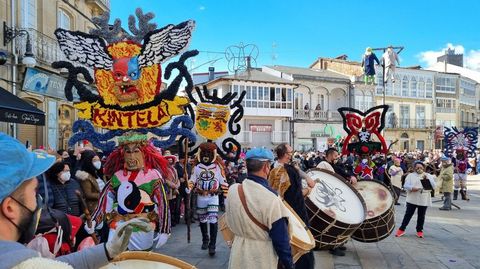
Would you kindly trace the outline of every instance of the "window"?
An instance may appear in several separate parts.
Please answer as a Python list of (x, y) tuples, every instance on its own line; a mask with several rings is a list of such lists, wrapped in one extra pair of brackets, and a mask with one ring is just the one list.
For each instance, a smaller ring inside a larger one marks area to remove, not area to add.
[(37, 27), (37, 4), (36, 0), (22, 0), (21, 3), (21, 16), (22, 16), (21, 20), (22, 28), (31, 28), (36, 29)]
[(402, 96), (404, 97), (408, 97), (409, 89), (409, 84), (408, 79), (405, 75), (402, 80)]
[(423, 98), (425, 98), (425, 83), (423, 79), (421, 78), (418, 83), (417, 85), (418, 89), (418, 97)]
[(398, 83), (394, 83), (392, 84), (393, 90), (393, 95), (396, 96), (401, 96), (401, 84), (399, 83), (400, 79), (400, 76), (399, 75), (395, 75), (395, 79), (397, 82)]
[(364, 111), (364, 95), (362, 91), (360, 90), (356, 90), (355, 93), (355, 108), (361, 111)]
[(415, 78), (416, 77), (412, 77), (411, 81), (410, 82), (410, 96), (413, 97), (417, 97), (417, 82)]
[(416, 119), (415, 117), (416, 123), (416, 128), (424, 128), (426, 127), (425, 112), (425, 106), (416, 106)]
[(435, 79), (436, 85), (436, 91), (446, 93), (451, 93), (455, 94), (456, 92), (456, 79), (454, 78), (442, 77), (438, 77)]
[(409, 113), (410, 115), (409, 105), (400, 105), (400, 127), (403, 128), (409, 128), (409, 123), (410, 117)]
[(417, 140), (417, 142), (416, 140), (417, 144), (416, 148), (421, 151), (424, 151), (425, 147), (424, 149), (425, 145), (425, 141), (423, 140)]
[(264, 103), (263, 102), (264, 96), (263, 87), (258, 87), (258, 106), (259, 108), (263, 108), (264, 107)]
[(432, 98), (433, 96), (433, 84), (431, 80), (429, 79), (428, 79), (425, 85), (426, 98)]
[(252, 98), (251, 96), (252, 102), (252, 107), (255, 108), (257, 107), (257, 88), (256, 86), (252, 86)]
[(64, 10), (60, 9), (58, 11), (57, 26), (60, 28), (67, 29), (71, 29), (71, 18)]
[(324, 95), (322, 94), (318, 94), (317, 97), (317, 107), (316, 105), (315, 110), (323, 111), (324, 109)]
[(393, 104), (386, 104), (389, 106), (386, 115), (386, 127), (389, 128), (397, 128), (398, 123), (397, 122), (396, 116), (394, 112), (394, 108)]
[(295, 109), (303, 109), (303, 93), (295, 93)]
[(288, 88), (290, 89), (287, 89), (287, 109), (292, 109), (292, 89)]

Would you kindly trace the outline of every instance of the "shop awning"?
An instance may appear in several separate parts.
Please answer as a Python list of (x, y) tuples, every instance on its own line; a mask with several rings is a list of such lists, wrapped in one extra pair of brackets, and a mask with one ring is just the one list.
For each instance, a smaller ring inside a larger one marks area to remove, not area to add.
[(5, 89), (0, 86), (0, 122), (8, 122), (24, 124), (45, 126), (45, 113), (39, 109), (18, 97), (14, 95)]

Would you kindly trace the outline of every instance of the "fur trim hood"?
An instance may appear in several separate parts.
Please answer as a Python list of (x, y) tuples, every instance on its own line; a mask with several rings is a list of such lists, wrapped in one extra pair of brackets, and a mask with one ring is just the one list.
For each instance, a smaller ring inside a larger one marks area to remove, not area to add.
[(86, 172), (81, 170), (77, 170), (76, 174), (75, 172), (75, 176), (78, 180), (82, 180), (83, 181), (89, 178), (90, 174)]

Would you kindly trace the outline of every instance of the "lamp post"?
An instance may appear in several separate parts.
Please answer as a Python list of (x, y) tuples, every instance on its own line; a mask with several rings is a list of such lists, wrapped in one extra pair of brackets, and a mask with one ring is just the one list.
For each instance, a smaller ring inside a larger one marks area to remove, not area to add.
[[(8, 27), (5, 21), (3, 23), (3, 45), (6, 46), (10, 42), (12, 46), (12, 50), (13, 62), (11, 66), (12, 80), (12, 94), (16, 96), (16, 88), (18, 57), (16, 53), (15, 44), (15, 38), (19, 36), (26, 36), (26, 48), (25, 53), (22, 60), (22, 64), (28, 67), (32, 67), (36, 65), (36, 60), (32, 51), (32, 47), (29, 32), (24, 29), (17, 29), (14, 27), (15, 23), (15, 9), (14, 2), (16, 1), (11, 1), (11, 9), (12, 13), (11, 17), (12, 27)], [(17, 139), (17, 128), (16, 123), (12, 123), (12, 136)]]
[[(9, 43), (13, 41), (16, 37), (21, 36), (26, 36), (26, 47), (24, 55), (22, 59), (22, 64), (26, 65), (28, 67), (34, 67), (36, 64), (36, 60), (32, 50), (32, 46), (29, 32), (27, 30), (23, 29), (17, 29), (13, 27), (8, 27), (6, 23), (7, 22), (3, 22), (3, 44), (5, 47)], [(15, 53), (15, 49), (12, 43), (12, 52)]]

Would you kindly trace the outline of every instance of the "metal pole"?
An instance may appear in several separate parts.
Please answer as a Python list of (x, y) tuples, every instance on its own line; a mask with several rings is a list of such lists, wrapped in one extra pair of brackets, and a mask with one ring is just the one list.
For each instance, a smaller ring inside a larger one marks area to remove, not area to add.
[[(18, 57), (16, 53), (16, 41), (14, 37), (11, 41), (11, 50), (13, 58), (13, 62), (11, 66), (12, 79), (11, 80), (13, 81), (12, 86), (12, 94), (17, 96), (16, 89), (17, 73)], [(16, 15), (15, 0), (11, 0), (10, 2), (11, 12), (11, 25), (12, 29), (16, 29)], [(17, 139), (17, 124), (13, 122), (12, 127), (12, 136)]]

